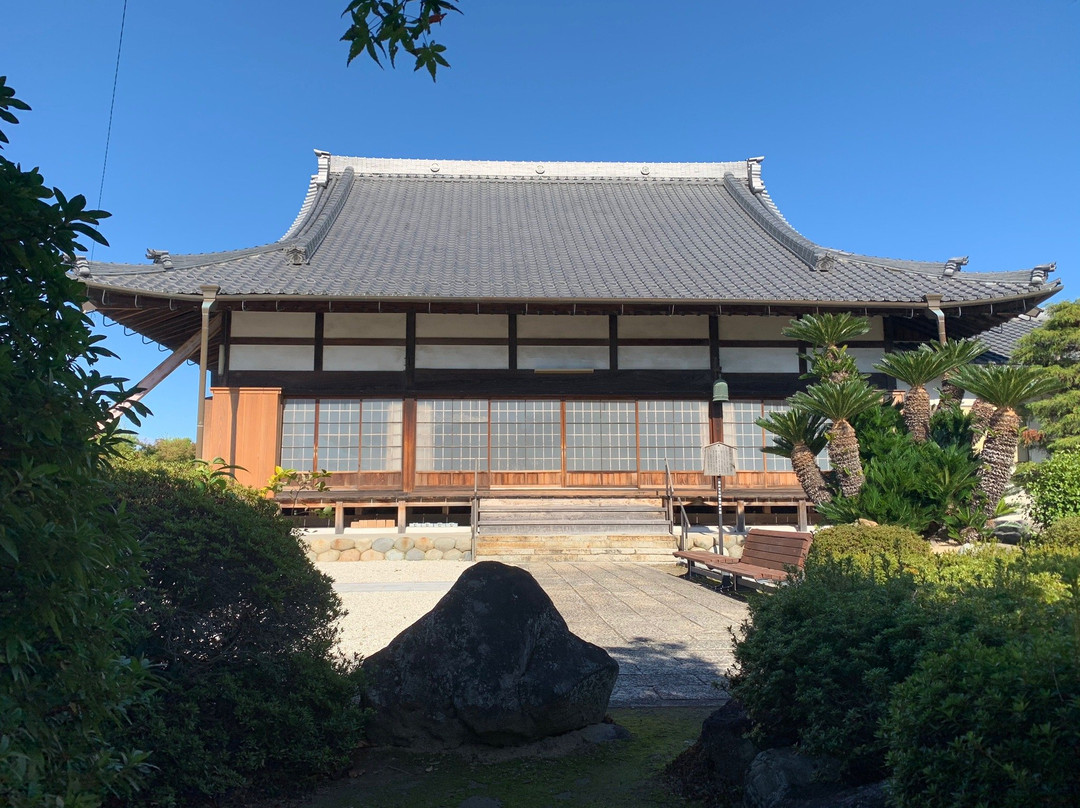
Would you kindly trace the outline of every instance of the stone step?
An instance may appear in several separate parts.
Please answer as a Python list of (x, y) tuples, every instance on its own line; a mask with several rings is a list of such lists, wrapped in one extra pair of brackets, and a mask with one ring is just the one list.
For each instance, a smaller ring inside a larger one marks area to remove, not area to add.
[(578, 552), (586, 554), (623, 554), (673, 552), (678, 548), (673, 544), (606, 545), (592, 546), (581, 544), (531, 545), (518, 543), (502, 544), (491, 543), (478, 540), (476, 552), (480, 555), (493, 555), (510, 554), (533, 555), (555, 552)]
[(670, 564), (676, 561), (670, 553), (601, 554), (567, 553), (550, 552), (543, 554), (510, 554), (493, 556), (478, 553), (477, 560), (495, 560), (505, 563), (514, 564), (518, 563), (559, 562), (577, 562), (636, 563), (654, 565)]

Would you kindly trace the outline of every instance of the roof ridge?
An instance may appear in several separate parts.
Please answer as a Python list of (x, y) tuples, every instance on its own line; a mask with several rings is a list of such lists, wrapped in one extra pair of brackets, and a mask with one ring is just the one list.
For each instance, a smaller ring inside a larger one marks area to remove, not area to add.
[(499, 177), (630, 177), (713, 178), (719, 180), (727, 173), (746, 170), (746, 161), (708, 162), (661, 162), (536, 161), (448, 160), (355, 157), (329, 155), (329, 173), (338, 173), (349, 167), (361, 174), (382, 174), (393, 175), (412, 174), (421, 175)]
[(348, 166), (336, 179), (329, 195), (318, 214), (314, 219), (305, 223), (285, 250), (286, 256), (290, 263), (296, 265), (308, 263), (317, 250), (338, 217), (347, 199), (353, 183), (354, 171)]
[(831, 258), (830, 252), (812, 242), (788, 224), (785, 219), (773, 216), (758, 200), (757, 196), (744, 186), (730, 171), (724, 178), (725, 186), (735, 201), (767, 234), (796, 256), (812, 270), (826, 270)]

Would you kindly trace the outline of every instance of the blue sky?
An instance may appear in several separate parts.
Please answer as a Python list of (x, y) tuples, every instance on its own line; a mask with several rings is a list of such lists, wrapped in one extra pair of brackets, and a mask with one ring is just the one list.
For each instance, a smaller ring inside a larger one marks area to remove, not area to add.
[[(278, 239), (299, 210), (318, 148), (347, 155), (455, 159), (714, 161), (765, 155), (764, 178), (771, 195), (794, 227), (826, 246), (892, 257), (938, 260), (969, 254), (969, 270), (1011, 270), (1056, 260), (1069, 299), (1080, 295), (1080, 7), (1077, 0), (934, 2), (656, 2), (460, 0), (465, 15), (448, 17), (440, 34), (452, 66), (434, 83), (409, 68), (383, 72), (363, 58), (345, 67), (343, 0), (155, 3), (129, 0), (102, 206), (114, 214), (102, 229), (112, 246), (95, 250), (96, 260), (140, 262), (147, 246), (179, 253), (237, 248)], [(33, 108), (12, 131), (8, 158), (41, 167), (47, 182), (97, 202), (123, 0), (17, 0), (6, 5), (0, 72)], [(197, 374), (189, 364), (151, 393), (143, 437), (194, 435)], [(165, 356), (115, 327), (103, 330), (121, 361), (110, 371), (137, 380)]]

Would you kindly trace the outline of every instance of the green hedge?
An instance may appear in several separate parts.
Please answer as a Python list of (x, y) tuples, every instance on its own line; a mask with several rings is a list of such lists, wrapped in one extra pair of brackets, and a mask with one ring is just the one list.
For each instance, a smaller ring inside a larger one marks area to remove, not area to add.
[(357, 705), (360, 675), (356, 661), (340, 658), (334, 651), (342, 609), (329, 578), (312, 568), (288, 522), (278, 515), (276, 507), (255, 492), (193, 468), (135, 458), (116, 470), (112, 481), (142, 548), (146, 583), (133, 597), (140, 624), (131, 652), (147, 656), (159, 669), (163, 685), (158, 698), (136, 714), (127, 735), (151, 752), (150, 761), (157, 768), (147, 791), (157, 805), (211, 803), (237, 790), (278, 791), (340, 769), (362, 736), (363, 713)]
[[(1014, 681), (1020, 733), (1048, 732), (1048, 738), (1071, 742), (1079, 694), (1077, 667), (1080, 661), (1080, 552), (1065, 549), (1002, 550), (988, 547), (973, 553), (936, 556), (912, 569), (863, 568), (853, 559), (824, 555), (808, 566), (804, 580), (750, 603), (751, 617), (735, 652), (739, 672), (732, 678), (732, 692), (748, 709), (759, 742), (775, 745), (796, 743), (807, 752), (832, 755), (845, 761), (845, 775), (855, 783), (894, 774), (893, 792), (901, 805), (978, 805), (978, 799), (928, 802), (921, 796), (929, 781), (962, 783), (969, 775), (960, 750), (966, 743), (984, 743), (1005, 770), (1027, 783), (1015, 793), (1031, 796), (1030, 783), (1066, 785), (1080, 793), (1080, 769), (1072, 753), (1027, 755), (1007, 742), (1009, 711), (995, 712), (1008, 689), (994, 691), (990, 681)], [(954, 704), (953, 724), (941, 728), (940, 708)], [(916, 690), (935, 682), (935, 697), (916, 698)], [(981, 793), (973, 784), (963, 795)], [(1033, 659), (1042, 671), (1029, 671)], [(1027, 804), (1058, 804), (1033, 800)]]
[(1040, 545), (1055, 547), (1065, 547), (1080, 548), (1080, 516), (1071, 516), (1058, 519), (1036, 536), (1033, 543)]
[(850, 559), (859, 569), (868, 570), (872, 568), (883, 569), (925, 564), (932, 556), (929, 542), (913, 531), (903, 527), (884, 525), (867, 525), (855, 523), (824, 528), (816, 531), (806, 563), (812, 567), (829, 557)]
[(1038, 522), (1048, 526), (1063, 518), (1080, 516), (1080, 450), (1055, 452), (1047, 461), (1028, 466), (1020, 478), (1032, 499), (1032, 514)]

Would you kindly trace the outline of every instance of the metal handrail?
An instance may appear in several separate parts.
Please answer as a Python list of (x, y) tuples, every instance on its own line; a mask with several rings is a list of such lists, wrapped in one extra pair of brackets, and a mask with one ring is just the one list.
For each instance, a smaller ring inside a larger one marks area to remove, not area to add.
[(684, 504), (681, 499), (678, 499), (678, 505), (680, 514), (681, 532), (679, 543), (679, 548), (681, 552), (687, 550), (686, 543), (686, 538), (690, 530), (690, 525), (688, 516), (685, 510)]
[(673, 504), (674, 494), (669, 463), (665, 459), (665, 510), (669, 534), (674, 534), (674, 521)]

